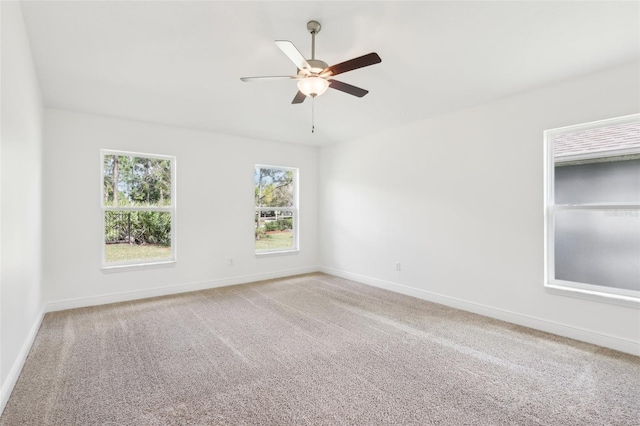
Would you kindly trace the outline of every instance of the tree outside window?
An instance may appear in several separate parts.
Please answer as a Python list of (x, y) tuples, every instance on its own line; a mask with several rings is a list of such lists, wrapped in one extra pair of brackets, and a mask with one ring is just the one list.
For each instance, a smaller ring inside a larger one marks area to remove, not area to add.
[(175, 158), (171, 157), (102, 150), (102, 198), (104, 229), (104, 264), (109, 266), (122, 264), (151, 263), (160, 261), (175, 260), (175, 254), (173, 245), (174, 235), (173, 223), (175, 212), (174, 170)]
[(255, 208), (254, 225), (255, 249), (257, 253), (261, 253), (277, 251), (288, 251), (297, 249), (297, 182), (298, 170), (291, 168), (256, 165), (254, 175), (254, 194)]

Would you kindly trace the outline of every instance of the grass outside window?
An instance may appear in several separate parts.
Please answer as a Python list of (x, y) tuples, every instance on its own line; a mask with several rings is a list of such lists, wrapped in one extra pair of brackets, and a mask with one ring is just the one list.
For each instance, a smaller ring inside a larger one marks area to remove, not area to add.
[(171, 246), (167, 245), (149, 244), (143, 245), (122, 243), (124, 244), (105, 244), (105, 258), (108, 263), (119, 262), (126, 262), (150, 260), (166, 259), (171, 257)]
[(293, 249), (294, 246), (293, 241), (293, 233), (285, 231), (276, 231), (274, 232), (268, 232), (258, 240), (256, 240), (255, 244), (255, 248), (257, 252), (274, 250)]

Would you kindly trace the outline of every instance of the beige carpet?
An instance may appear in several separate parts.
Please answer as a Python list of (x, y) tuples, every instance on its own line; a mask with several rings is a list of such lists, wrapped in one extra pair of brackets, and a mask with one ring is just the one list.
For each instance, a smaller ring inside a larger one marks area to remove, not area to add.
[(1, 425), (167, 425), (256, 424), (265, 425), (309, 424), (572, 425), (640, 425), (640, 358), (519, 327), (322, 274), (302, 276), (151, 299), (47, 314), (15, 389), (0, 420)]

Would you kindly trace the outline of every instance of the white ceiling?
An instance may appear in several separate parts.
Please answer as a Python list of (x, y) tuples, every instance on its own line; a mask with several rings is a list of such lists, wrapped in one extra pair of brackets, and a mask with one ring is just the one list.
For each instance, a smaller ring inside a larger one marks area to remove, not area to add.
[[(629, 2), (451, 2), (363, 2), (301, 1), (297, 2), (145, 1), (28, 1), (23, 3), (23, 11), (46, 106), (255, 138), (316, 145), (322, 145), (361, 137), (409, 122), (458, 110), (561, 80), (638, 60), (640, 56), (640, 2)], [(272, 41), (279, 39), (291, 40), (305, 56), (310, 57), (311, 38), (305, 24), (313, 18), (323, 25), (316, 39), (316, 57), (332, 64), (375, 51), (382, 57), (382, 63), (340, 75), (339, 80), (370, 90), (370, 94), (360, 99), (332, 89), (315, 100), (316, 134), (311, 134), (311, 99), (299, 105), (290, 104), (297, 90), (294, 80), (242, 83), (241, 76), (294, 74), (296, 69)]]

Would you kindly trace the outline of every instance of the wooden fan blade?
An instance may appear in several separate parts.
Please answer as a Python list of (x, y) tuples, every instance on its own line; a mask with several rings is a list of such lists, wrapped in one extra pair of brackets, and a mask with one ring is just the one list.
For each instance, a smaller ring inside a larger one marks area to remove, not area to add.
[(304, 57), (293, 44), (292, 42), (285, 40), (276, 40), (275, 43), (296, 66), (299, 69), (311, 69), (311, 67), (308, 63)]
[(368, 90), (363, 89), (352, 85), (335, 80), (329, 80), (329, 87), (352, 95), (360, 98), (364, 96), (368, 93)]
[(247, 82), (265, 80), (273, 80), (294, 79), (299, 79), (299, 77), (297, 76), (257, 76), (255, 77), (243, 77), (239, 78), (244, 82)]
[(292, 104), (298, 104), (303, 103), (306, 98), (306, 95), (300, 91), (298, 91), (296, 95), (292, 101)]
[(321, 76), (332, 76), (364, 67), (376, 64), (381, 62), (381, 58), (379, 57), (377, 53), (369, 53), (369, 54), (340, 63), (329, 67), (322, 71)]

